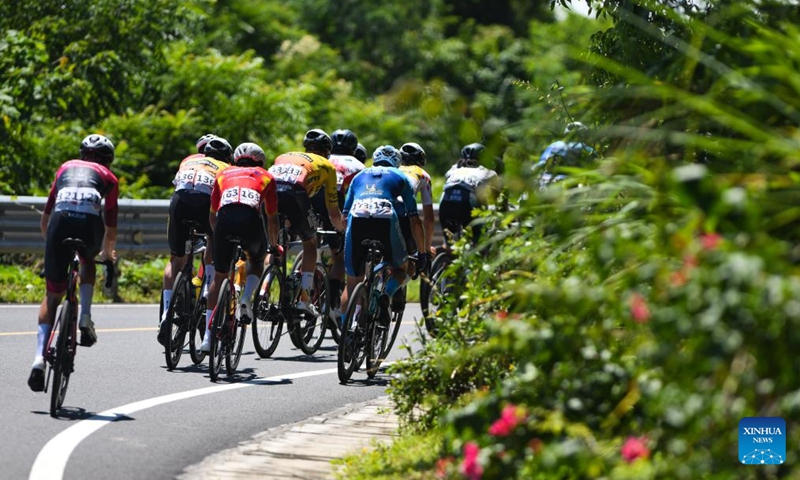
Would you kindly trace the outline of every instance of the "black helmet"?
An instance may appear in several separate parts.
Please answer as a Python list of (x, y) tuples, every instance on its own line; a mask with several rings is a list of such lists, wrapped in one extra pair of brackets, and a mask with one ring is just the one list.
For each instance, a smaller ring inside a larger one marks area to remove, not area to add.
[(427, 157), (425, 152), (419, 144), (412, 142), (403, 144), (400, 149), (402, 157), (402, 161), (403, 165), (417, 165), (421, 167), (425, 166), (427, 161)]
[(485, 148), (484, 144), (476, 143), (468, 144), (462, 148), (459, 162), (459, 166), (474, 167), (478, 165), (480, 157)]
[(207, 156), (227, 163), (231, 163), (233, 155), (233, 149), (227, 140), (221, 137), (215, 137), (210, 140), (203, 149), (203, 154)]
[(306, 150), (315, 153), (323, 154), (323, 156), (327, 156), (331, 152), (332, 146), (332, 141), (326, 132), (320, 129), (313, 129), (306, 132), (303, 141), (303, 145)]
[(353, 155), (358, 145), (358, 141), (356, 136), (350, 129), (338, 129), (333, 132), (330, 137), (332, 142), (331, 154)]
[(209, 133), (202, 136), (197, 140), (196, 144), (197, 152), (202, 154), (206, 145), (211, 139), (216, 138), (216, 135)]
[(359, 142), (354, 152), (353, 156), (360, 161), (360, 162), (365, 163), (367, 159), (367, 151), (365, 147), (360, 143)]
[(239, 166), (255, 166), (264, 167), (266, 162), (266, 157), (265, 153), (261, 147), (254, 143), (247, 142), (238, 145), (234, 153), (233, 164)]
[(115, 149), (113, 144), (109, 139), (102, 135), (96, 134), (91, 134), (83, 139), (80, 146), (80, 155), (81, 159), (98, 163), (108, 166), (113, 162), (115, 154)]

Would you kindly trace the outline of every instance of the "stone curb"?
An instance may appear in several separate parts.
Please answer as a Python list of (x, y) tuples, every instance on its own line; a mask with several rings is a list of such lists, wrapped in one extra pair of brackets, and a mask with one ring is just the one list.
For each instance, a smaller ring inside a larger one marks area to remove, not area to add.
[(387, 395), (369, 401), (346, 406), (323, 415), (312, 417), (296, 423), (273, 428), (259, 434), (235, 447), (210, 456), (200, 463), (186, 468), (177, 478), (181, 480), (210, 479), (275, 479), (279, 480), (296, 479), (334, 479), (334, 467), (330, 462), (349, 453), (372, 446), (374, 442), (391, 443), (397, 434), (398, 418), (391, 410), (391, 404)]

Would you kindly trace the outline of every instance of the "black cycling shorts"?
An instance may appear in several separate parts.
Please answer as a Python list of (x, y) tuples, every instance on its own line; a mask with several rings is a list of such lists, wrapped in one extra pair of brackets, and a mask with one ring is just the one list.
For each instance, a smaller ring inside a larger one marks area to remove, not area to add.
[[(330, 231), (335, 230), (328, 213), (325, 198), (325, 193), (324, 189), (320, 189), (311, 199), (313, 208), (320, 222), (322, 229)], [(341, 237), (338, 235), (326, 235), (325, 240), (333, 251), (339, 251), (341, 247)], [(343, 207), (344, 199), (342, 194), (338, 192), (340, 211)]]
[(55, 211), (50, 218), (47, 227), (45, 246), (45, 268), (46, 290), (51, 293), (59, 293), (65, 291), (68, 274), (68, 267), (73, 257), (71, 248), (61, 244), (65, 238), (73, 238), (82, 240), (86, 246), (77, 250), (83, 262), (88, 259), (93, 261), (102, 248), (102, 243), (105, 231), (104, 222), (100, 216), (83, 213), (64, 211)]
[(413, 236), (411, 226), (410, 217), (404, 216), (399, 218), (400, 227), (406, 246), (406, 250), (409, 255), (412, 255), (417, 252), (417, 246)]
[(278, 210), (281, 216), (290, 222), (290, 230), (300, 236), (301, 240), (305, 241), (315, 238), (317, 221), (315, 212), (312, 206), (306, 190), (301, 186), (289, 183), (278, 182), (277, 187)]
[(183, 190), (174, 192), (171, 198), (169, 210), (168, 233), (168, 244), (172, 255), (181, 257), (189, 253), (186, 249), (186, 243), (189, 238), (190, 228), (185, 222), (190, 221), (197, 224), (198, 232), (210, 234), (211, 230), (209, 222), (210, 196), (206, 194)]
[(365, 240), (379, 240), (384, 248), (384, 260), (395, 268), (401, 267), (407, 259), (404, 243), (396, 221), (388, 218), (363, 218), (351, 217), (345, 237), (345, 269), (348, 275), (359, 276), (363, 275), (368, 252), (368, 248), (360, 244)]
[[(454, 201), (444, 198), (439, 205), (439, 219), (442, 230), (445, 232), (445, 239), (447, 239), (447, 231), (452, 235), (460, 235), (463, 231), (472, 221), (472, 213), (473, 208), (469, 201)], [(477, 225), (472, 225), (473, 243), (479, 240), (481, 232), (481, 227)]]
[(255, 209), (249, 206), (241, 204), (230, 204), (220, 208), (217, 213), (216, 227), (213, 238), (213, 260), (216, 271), (220, 273), (228, 274), (235, 249), (235, 243), (231, 238), (238, 238), (243, 249), (247, 254), (249, 261), (254, 263), (263, 262), (267, 252), (267, 241), (263, 216)]

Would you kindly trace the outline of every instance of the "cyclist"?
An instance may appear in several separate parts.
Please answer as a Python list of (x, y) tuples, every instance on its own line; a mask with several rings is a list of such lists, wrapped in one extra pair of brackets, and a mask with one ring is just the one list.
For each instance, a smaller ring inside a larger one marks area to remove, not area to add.
[(589, 130), (583, 123), (575, 121), (568, 124), (564, 131), (565, 140), (559, 140), (549, 145), (542, 154), (539, 160), (533, 167), (534, 171), (539, 173), (539, 188), (544, 188), (551, 184), (567, 177), (562, 173), (557, 173), (558, 167), (564, 166), (569, 167), (583, 165), (588, 161), (595, 159), (597, 155), (594, 149), (585, 143)]
[[(425, 233), (425, 244), (420, 246), (419, 251), (430, 251), (433, 255), (435, 251), (431, 245), (435, 221), (435, 217), (433, 209), (431, 179), (429, 175), (423, 168), (426, 164), (427, 158), (425, 151), (418, 143), (410, 142), (403, 145), (400, 149), (402, 160), (402, 165), (400, 169), (408, 178), (415, 193), (420, 195), (423, 213), (423, 222)], [(409, 255), (417, 251), (417, 245), (411, 232), (410, 219), (405, 214), (400, 201), (398, 214), (401, 228)], [(414, 276), (414, 265), (409, 265), (409, 275)]]
[[(391, 145), (379, 146), (373, 154), (373, 166), (365, 169), (354, 177), (347, 194), (343, 213), (348, 220), (345, 236), (345, 260), (347, 275), (347, 291), (348, 299), (357, 283), (363, 280), (367, 251), (362, 242), (368, 239), (379, 240), (385, 247), (384, 255), (386, 261), (392, 266), (392, 274), (386, 285), (386, 290), (379, 300), (382, 321), (389, 322), (389, 300), (405, 281), (408, 262), (405, 244), (400, 230), (398, 212), (398, 197), (402, 198), (405, 214), (409, 217), (412, 235), (418, 247), (424, 245), (425, 239), (424, 227), (418, 215), (414, 191), (406, 175), (398, 169), (401, 163), (401, 153)], [(425, 270), (427, 262), (427, 255), (420, 251), (418, 268)]]
[[(328, 159), (336, 170), (338, 202), (339, 210), (343, 207), (345, 194), (354, 176), (365, 168), (364, 164), (358, 160), (354, 156), (358, 143), (357, 138), (351, 130), (345, 129), (339, 129), (331, 133), (332, 148)], [(344, 279), (344, 253), (341, 248), (341, 240), (337, 237), (329, 238), (329, 244), (332, 254), (332, 264), (329, 276), (329, 285), (331, 293), (331, 307), (330, 312), (331, 318), (338, 319), (340, 315), (340, 302)], [(312, 205), (321, 220), (322, 226), (325, 230), (334, 230), (333, 225), (326, 210), (325, 199), (326, 192), (320, 190), (312, 199)]]
[(175, 189), (170, 202), (168, 228), (168, 242), (170, 250), (170, 262), (165, 266), (163, 278), (163, 308), (157, 340), (160, 344), (164, 345), (169, 334), (169, 325), (164, 322), (171, 302), (174, 278), (183, 267), (190, 252), (186, 251), (186, 244), (190, 234), (190, 229), (183, 220), (190, 220), (197, 224), (199, 232), (205, 234), (207, 238), (203, 269), (205, 280), (201, 295), (204, 300), (207, 296), (208, 286), (214, 274), (212, 240), (208, 214), (214, 182), (218, 175), (229, 166), (233, 152), (227, 140), (210, 134), (201, 136), (196, 145), (198, 152), (185, 158), (181, 163), (173, 181)]
[[(446, 179), (443, 193), (439, 207), (439, 217), (441, 226), (444, 232), (452, 234), (459, 233), (472, 222), (472, 209), (483, 207), (495, 201), (500, 191), (500, 180), (496, 172), (479, 164), (485, 150), (485, 146), (479, 143), (473, 143), (463, 147), (458, 161), (445, 175)], [(478, 243), (481, 231), (480, 226), (472, 224), (473, 242)]]
[(358, 143), (353, 155), (353, 156), (363, 164), (366, 164), (368, 154), (366, 148), (360, 143)]
[(309, 299), (309, 292), (312, 288), (317, 255), (316, 228), (316, 216), (310, 200), (318, 191), (323, 191), (326, 212), (332, 226), (338, 231), (343, 231), (343, 225), (338, 201), (336, 185), (336, 170), (327, 158), (330, 154), (332, 146), (331, 138), (327, 133), (319, 129), (312, 129), (305, 134), (303, 144), (306, 152), (290, 152), (279, 155), (269, 171), (275, 178), (277, 185), (278, 209), (287, 219), (293, 231), (297, 232), (302, 240), (303, 250), (302, 274), (300, 300), (295, 307), (316, 316), (317, 312)]
[[(211, 196), (209, 221), (213, 229), (214, 255), (213, 261), (216, 268), (208, 293), (206, 317), (207, 325), (200, 351), (209, 352), (211, 344), (211, 325), (220, 285), (227, 276), (235, 248), (230, 237), (241, 238), (241, 245), (247, 256), (247, 275), (240, 303), (241, 321), (248, 324), (253, 319), (252, 298), (264, 267), (264, 260), (268, 251), (267, 238), (272, 246), (278, 245), (279, 222), (277, 212), (276, 182), (272, 175), (264, 169), (266, 156), (262, 148), (254, 143), (242, 143), (235, 149), (232, 165), (217, 176)], [(267, 220), (267, 236), (264, 232), (264, 214)], [(271, 247), (270, 251), (278, 257), (277, 247)]]
[(28, 382), (30, 389), (37, 392), (44, 390), (44, 347), (50, 335), (58, 306), (65, 293), (71, 249), (62, 245), (62, 241), (67, 238), (81, 239), (85, 245), (77, 251), (82, 260), (80, 274), (80, 345), (90, 347), (96, 342), (97, 338), (91, 316), (91, 308), (96, 272), (95, 257), (99, 255), (102, 260), (115, 260), (118, 208), (118, 178), (108, 169), (114, 158), (115, 150), (111, 141), (103, 135), (91, 134), (83, 139), (80, 145), (80, 160), (70, 160), (62, 164), (56, 173), (42, 216), (40, 227), (45, 240), (45, 265), (46, 295), (40, 307), (38, 316), (37, 349)]

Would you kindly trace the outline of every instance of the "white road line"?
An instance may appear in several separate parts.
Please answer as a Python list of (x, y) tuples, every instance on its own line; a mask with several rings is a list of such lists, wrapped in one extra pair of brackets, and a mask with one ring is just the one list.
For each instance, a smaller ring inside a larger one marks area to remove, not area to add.
[(230, 384), (214, 386), (171, 394), (135, 402), (99, 413), (79, 422), (56, 435), (44, 446), (35, 459), (29, 475), (29, 480), (62, 480), (67, 463), (71, 454), (82, 441), (101, 428), (123, 417), (145, 409), (173, 402), (204, 395), (238, 389), (247, 387), (334, 373), (338, 369), (325, 369), (256, 379)]
[[(109, 309), (118, 308), (122, 309), (135, 308), (158, 308), (158, 304), (145, 304), (110, 303), (106, 304), (92, 304), (92, 309)], [(39, 308), (40, 304), (0, 304), (0, 311), (4, 309), (24, 309)]]

